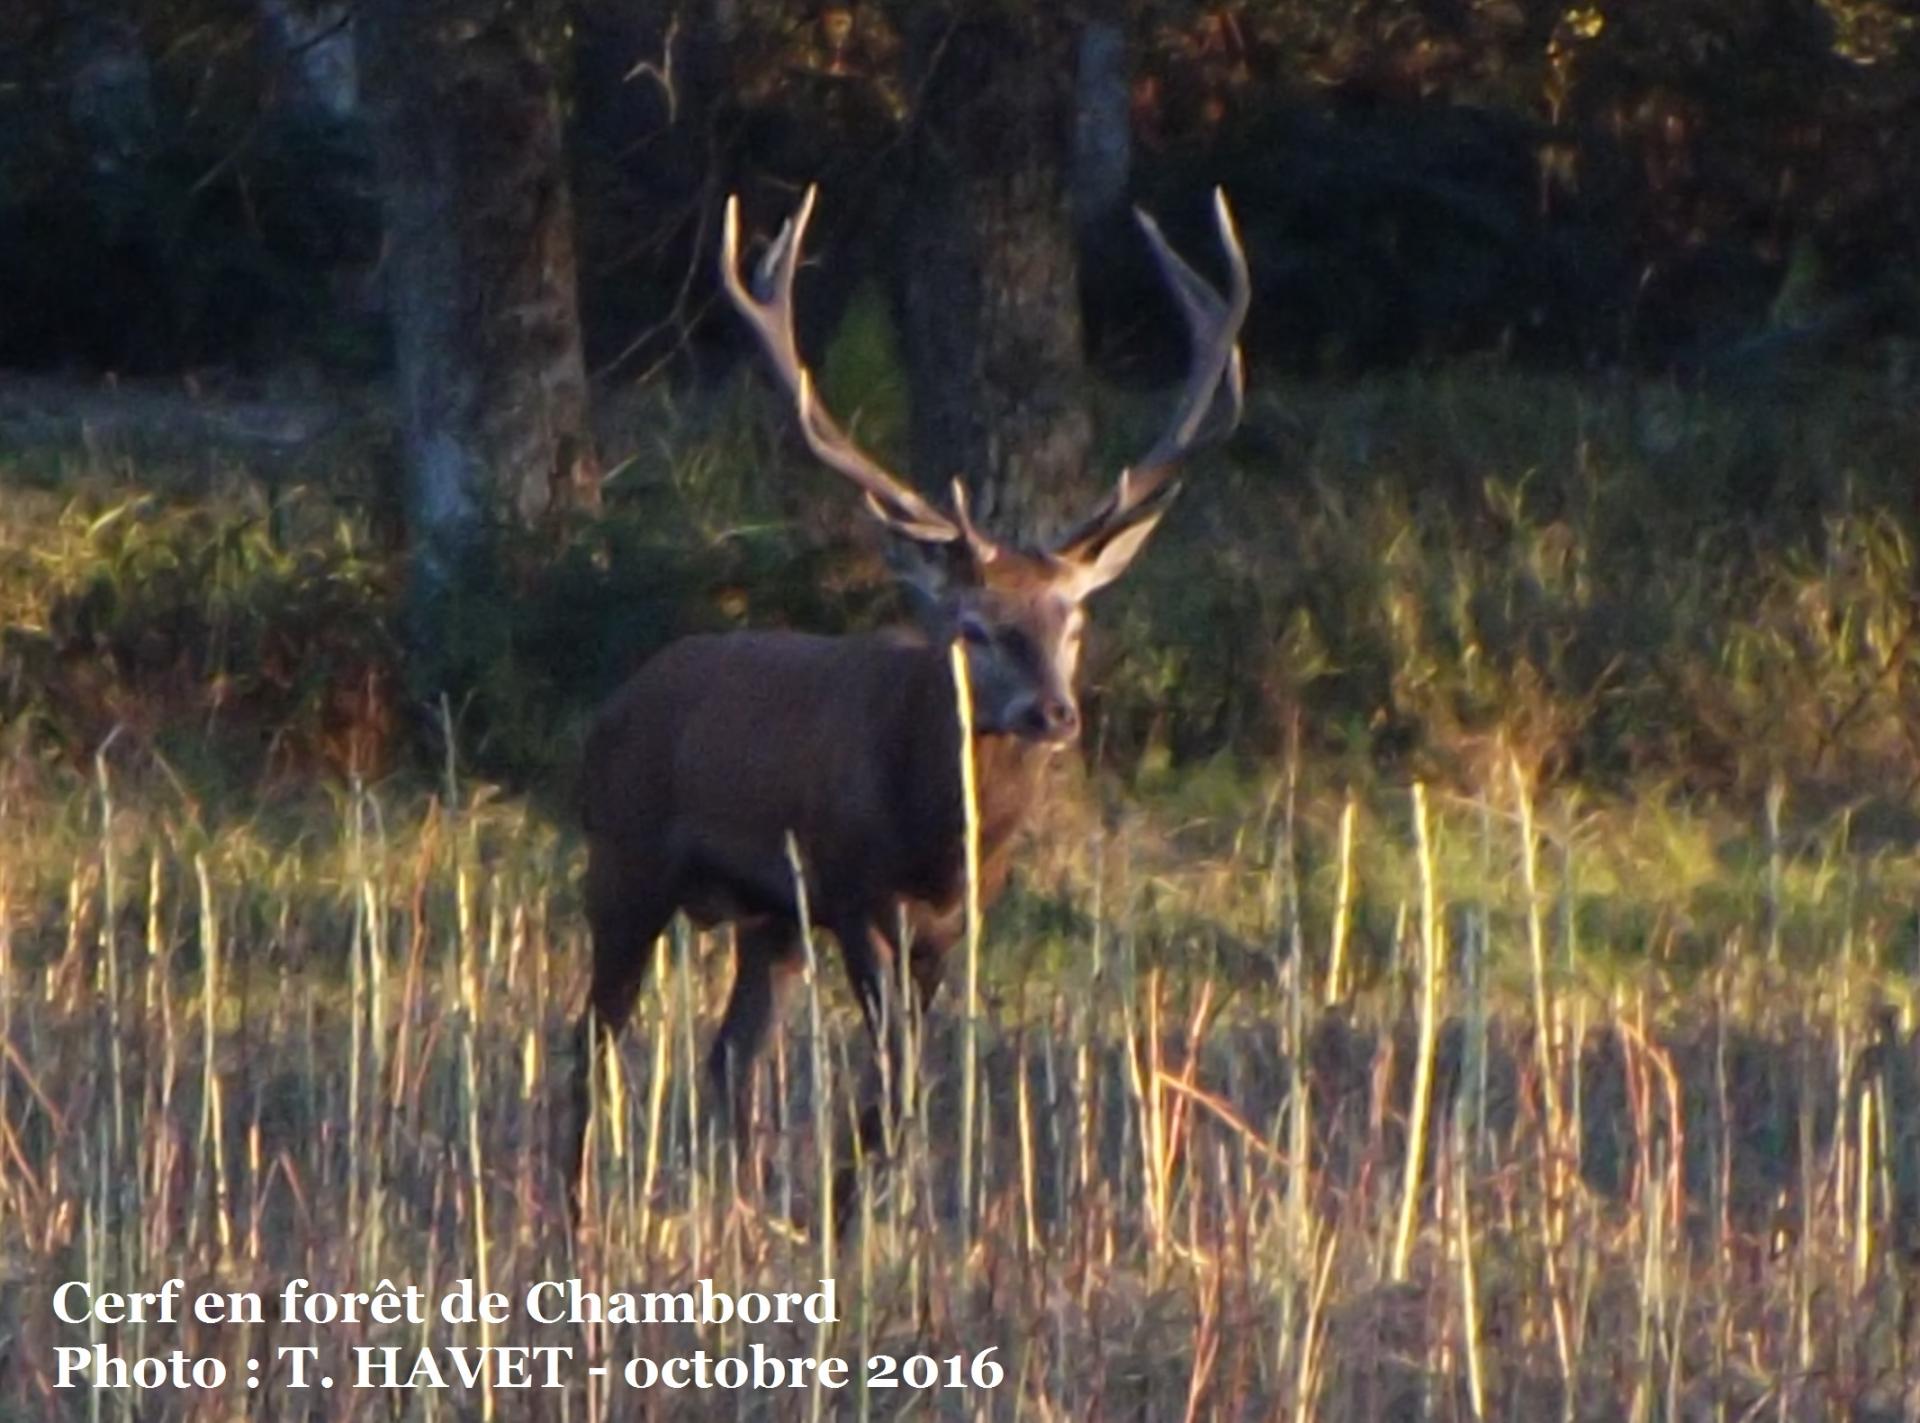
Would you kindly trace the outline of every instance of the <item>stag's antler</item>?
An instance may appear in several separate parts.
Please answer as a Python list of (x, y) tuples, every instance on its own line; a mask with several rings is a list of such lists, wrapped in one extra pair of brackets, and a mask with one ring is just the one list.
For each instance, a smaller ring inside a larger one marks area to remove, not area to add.
[[(1125, 531), (1162, 514), (1180, 486), (1174, 477), (1182, 459), (1198, 445), (1225, 435), (1238, 423), (1244, 402), (1244, 361), (1237, 340), (1251, 301), (1250, 280), (1246, 258), (1223, 190), (1215, 189), (1215, 218), (1228, 261), (1231, 288), (1225, 297), (1173, 250), (1153, 218), (1138, 208), (1135, 214), (1188, 324), (1192, 349), (1191, 365), (1180, 403), (1167, 429), (1143, 457), (1122, 471), (1112, 491), (1084, 521), (1057, 540), (1053, 552), (1070, 560), (1083, 559)], [(1225, 409), (1203, 436), (1202, 427), (1225, 395)]]
[(724, 214), (721, 266), (723, 284), (734, 305), (755, 329), (783, 384), (796, 401), (802, 431), (815, 456), (859, 486), (876, 515), (897, 532), (920, 542), (946, 543), (963, 537), (963, 525), (937, 511), (908, 485), (856, 446), (815, 396), (811, 374), (799, 356), (793, 323), (793, 289), (804, 235), (814, 207), (818, 187), (810, 186), (797, 212), (783, 226), (754, 271), (751, 291), (740, 275), (738, 199), (730, 196)]

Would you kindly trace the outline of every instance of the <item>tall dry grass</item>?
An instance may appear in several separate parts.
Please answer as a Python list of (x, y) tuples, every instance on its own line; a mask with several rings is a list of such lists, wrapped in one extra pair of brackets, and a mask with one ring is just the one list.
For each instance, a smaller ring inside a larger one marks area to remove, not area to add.
[[(1045, 968), (990, 931), (976, 1017), (953, 995), (923, 1028), (916, 1107), (837, 1238), (823, 1209), (870, 1079), (866, 1044), (826, 945), (762, 1075), (749, 1151), (719, 1133), (697, 1064), (728, 970), (706, 935), (669, 935), (633, 1030), (600, 1069), (586, 1232), (569, 1232), (553, 1153), (585, 963), (564, 842), (520, 807), (475, 788), (405, 805), (362, 790), (290, 848), (239, 827), (210, 832), (133, 800), (103, 756), (86, 808), (10, 815), (0, 939), (0, 1247), (5, 1273), (5, 1412), (25, 1418), (841, 1416), (1447, 1418), (1899, 1417), (1909, 1390), (1919, 1102), (1901, 980), (1875, 966), (1894, 931), (1850, 870), (1828, 876), (1832, 958), (1820, 969), (1767, 962), (1765, 899), (1687, 987), (1658, 964), (1598, 973), (1608, 944), (1573, 944), (1588, 826), (1514, 775), (1478, 800), (1411, 789), (1257, 804), (1235, 852), (1199, 861), (1158, 838), (1147, 814), (1101, 829), (1064, 822), (1032, 866), (1016, 926), (1050, 895), (1074, 911)], [(278, 1292), (294, 1276), (331, 1291), (415, 1282), (431, 1297), (462, 1277), (515, 1298), (543, 1278), (613, 1289), (809, 1290), (832, 1274), (844, 1309), (836, 1326), (500, 1325), (59, 1325), (49, 1304), (60, 1281)], [(994, 1355), (1006, 1372), (998, 1389), (639, 1395), (588, 1368), (630, 1356), (744, 1352), (756, 1341), (782, 1355)], [(290, 1342), (318, 1346), (323, 1369), (346, 1379), (350, 1346), (571, 1345), (565, 1390), (287, 1393), (275, 1376), (249, 1391), (243, 1361)], [(226, 1359), (236, 1381), (218, 1392), (54, 1391), (56, 1345), (97, 1342), (132, 1358), (181, 1350)], [(1328, 995), (1336, 945), (1361, 989)]]

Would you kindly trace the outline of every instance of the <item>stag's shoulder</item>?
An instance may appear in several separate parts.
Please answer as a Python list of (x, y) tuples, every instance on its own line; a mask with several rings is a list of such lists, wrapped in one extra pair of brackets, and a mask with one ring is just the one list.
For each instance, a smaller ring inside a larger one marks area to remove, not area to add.
[(588, 756), (602, 759), (627, 742), (652, 738), (663, 727), (717, 716), (722, 723), (778, 716), (791, 725), (803, 721), (811, 709), (829, 715), (849, 712), (854, 704), (894, 701), (905, 686), (917, 683), (930, 655), (925, 645), (891, 632), (833, 636), (782, 630), (745, 630), (680, 638), (651, 657), (601, 706), (588, 732)]

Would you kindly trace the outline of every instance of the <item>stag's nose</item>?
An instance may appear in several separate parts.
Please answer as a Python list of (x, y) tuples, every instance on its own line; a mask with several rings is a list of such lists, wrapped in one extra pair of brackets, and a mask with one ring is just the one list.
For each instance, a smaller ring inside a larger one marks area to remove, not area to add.
[(1032, 731), (1041, 738), (1056, 741), (1066, 741), (1076, 736), (1080, 728), (1080, 716), (1077, 708), (1071, 700), (1056, 696), (1039, 698), (1029, 709), (1029, 719)]

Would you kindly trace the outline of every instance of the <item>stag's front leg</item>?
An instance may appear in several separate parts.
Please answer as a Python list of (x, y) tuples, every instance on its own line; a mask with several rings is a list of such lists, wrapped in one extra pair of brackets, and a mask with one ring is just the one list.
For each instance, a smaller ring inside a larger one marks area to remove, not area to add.
[(924, 1020), (944, 981), (951, 952), (964, 935), (964, 904), (941, 911), (926, 905), (916, 906), (910, 916), (909, 974), (915, 993), (917, 1009)]

